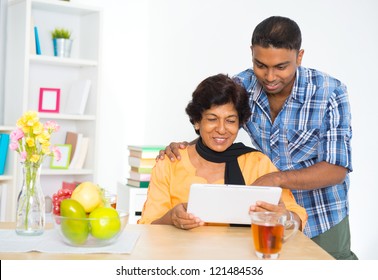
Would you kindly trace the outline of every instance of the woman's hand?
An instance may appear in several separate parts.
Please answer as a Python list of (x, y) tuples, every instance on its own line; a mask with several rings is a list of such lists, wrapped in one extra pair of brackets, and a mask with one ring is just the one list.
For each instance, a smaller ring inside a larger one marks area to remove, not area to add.
[(186, 211), (187, 207), (187, 203), (182, 203), (177, 205), (170, 211), (171, 213), (171, 218), (172, 224), (178, 228), (187, 230), (190, 229), (204, 225), (204, 222), (203, 222), (198, 218), (191, 214)]

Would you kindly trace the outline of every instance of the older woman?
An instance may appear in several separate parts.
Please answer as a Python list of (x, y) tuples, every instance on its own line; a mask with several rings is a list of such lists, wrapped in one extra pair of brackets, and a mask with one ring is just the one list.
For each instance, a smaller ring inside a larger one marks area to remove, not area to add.
[[(184, 229), (191, 229), (205, 224), (199, 218), (187, 212), (186, 208), (191, 184), (196, 183), (251, 185), (258, 178), (263, 175), (277, 170), (268, 157), (261, 153), (240, 143), (234, 143), (240, 128), (248, 119), (251, 114), (246, 91), (226, 75), (219, 74), (207, 78), (198, 85), (186, 110), (197, 134), (200, 136), (195, 145), (191, 145), (181, 151), (181, 160), (172, 162), (168, 158), (158, 161), (153, 169), (146, 202), (143, 209), (141, 218), (137, 223), (168, 224)], [(305, 209), (297, 204), (290, 190), (283, 189), (280, 205), (275, 205), (264, 202), (259, 202), (255, 205), (251, 205), (251, 211), (269, 211), (284, 212), (289, 217), (293, 217), (303, 227), (308, 218)]]

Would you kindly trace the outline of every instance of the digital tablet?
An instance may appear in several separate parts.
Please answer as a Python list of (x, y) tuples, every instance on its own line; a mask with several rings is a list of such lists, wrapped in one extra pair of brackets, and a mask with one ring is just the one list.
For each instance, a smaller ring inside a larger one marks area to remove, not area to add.
[(205, 222), (212, 223), (246, 224), (251, 224), (250, 220), (249, 211), (250, 206), (256, 203), (256, 201), (264, 201), (273, 204), (278, 204), (282, 190), (280, 187), (262, 186), (229, 185), (208, 184), (191, 184), (188, 202), (187, 212), (191, 213)]

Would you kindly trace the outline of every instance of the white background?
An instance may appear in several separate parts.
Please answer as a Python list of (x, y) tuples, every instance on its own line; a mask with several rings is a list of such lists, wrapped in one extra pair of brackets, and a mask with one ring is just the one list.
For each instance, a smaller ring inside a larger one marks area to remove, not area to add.
[[(374, 160), (378, 158), (375, 129), (378, 118), (377, 102), (378, 28), (378, 2), (374, 0), (322, 0), (314, 1), (292, 0), (179, 0), (70, 0), (75, 2), (104, 7), (103, 72), (101, 110), (99, 165), (98, 183), (114, 192), (118, 181), (124, 181), (129, 168), (127, 164), (127, 145), (148, 144), (168, 144), (172, 141), (193, 140), (196, 136), (184, 110), (196, 85), (206, 77), (220, 72), (233, 75), (251, 66), (250, 41), (253, 29), (260, 21), (272, 15), (282, 15), (294, 19), (302, 30), (304, 54), (302, 65), (324, 71), (338, 78), (348, 86), (353, 118), (353, 172), (351, 176), (350, 205), (350, 217), (352, 236), (352, 248), (360, 259), (378, 259), (378, 219), (374, 216), (378, 188), (373, 175), (377, 166)], [(245, 132), (241, 132), (241, 141), (250, 144)]]

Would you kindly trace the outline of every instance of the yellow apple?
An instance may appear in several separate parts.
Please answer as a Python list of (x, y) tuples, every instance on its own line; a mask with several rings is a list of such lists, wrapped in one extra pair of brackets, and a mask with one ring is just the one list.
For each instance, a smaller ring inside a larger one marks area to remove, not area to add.
[(72, 193), (71, 198), (79, 202), (83, 207), (85, 211), (85, 212), (89, 213), (91, 212), (98, 207), (102, 206), (103, 204), (103, 193), (100, 187), (97, 185), (91, 182), (83, 182), (76, 187)]
[(99, 207), (92, 211), (89, 216), (91, 228), (91, 232), (92, 236), (96, 237), (96, 238), (105, 240), (110, 239), (117, 235), (121, 229), (121, 223), (120, 218), (118, 212), (114, 208), (108, 207)]

